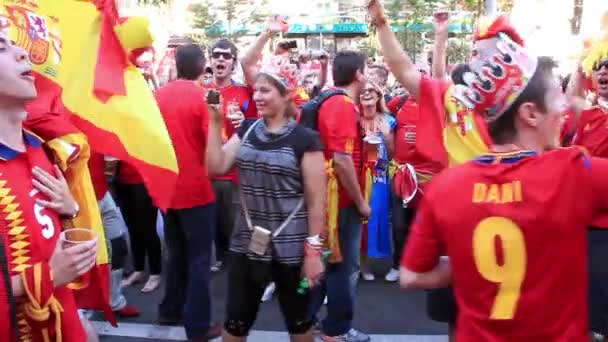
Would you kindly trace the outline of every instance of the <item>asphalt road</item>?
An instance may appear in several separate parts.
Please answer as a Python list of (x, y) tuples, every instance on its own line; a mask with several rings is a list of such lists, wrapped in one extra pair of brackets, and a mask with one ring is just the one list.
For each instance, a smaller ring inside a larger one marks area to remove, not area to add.
[[(426, 316), (425, 295), (423, 291), (407, 292), (400, 291), (397, 284), (386, 283), (383, 278), (388, 266), (387, 262), (382, 261), (372, 264), (377, 280), (373, 282), (361, 281), (358, 289), (354, 327), (359, 330), (372, 335), (374, 341), (409, 341), (432, 342), (447, 341), (445, 336), (447, 329), (446, 325), (430, 321)], [(101, 341), (106, 342), (140, 341), (145, 342), (179, 340), (184, 340), (183, 328), (166, 328), (156, 326), (157, 306), (162, 296), (162, 288), (150, 294), (142, 294), (140, 290), (143, 284), (125, 289), (125, 293), (130, 303), (138, 307), (142, 313), (140, 317), (120, 320), (119, 329), (114, 329), (103, 323), (103, 318), (97, 315), (93, 317), (96, 328), (102, 334)], [(287, 341), (287, 336), (281, 333), (285, 330), (276, 298), (269, 302), (263, 303), (254, 328), (255, 332), (249, 341)], [(226, 291), (226, 275), (223, 271), (214, 275), (212, 282), (212, 313), (214, 321), (223, 320)]]

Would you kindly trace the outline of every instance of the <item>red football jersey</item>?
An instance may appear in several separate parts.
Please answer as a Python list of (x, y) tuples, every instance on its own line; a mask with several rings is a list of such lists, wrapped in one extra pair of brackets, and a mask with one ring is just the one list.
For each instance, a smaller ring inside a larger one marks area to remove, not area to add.
[[(345, 153), (351, 155), (355, 166), (355, 170), (359, 179), (361, 178), (361, 134), (358, 122), (358, 108), (350, 97), (343, 95), (335, 95), (326, 100), (319, 109), (318, 118), (318, 124), (319, 134), (322, 142), (325, 147), (324, 155), (326, 160), (333, 158), (333, 153)], [(339, 208), (341, 209), (350, 206), (354, 203), (340, 182), (339, 184)]]
[(605, 158), (608, 157), (608, 110), (605, 109), (599, 106), (595, 106), (582, 112), (578, 122), (576, 135), (573, 143), (584, 147), (589, 151), (591, 155)]
[(400, 164), (409, 163), (419, 172), (430, 174), (437, 174), (443, 167), (439, 161), (431, 160), (425, 155), (420, 153), (417, 148), (417, 144), (421, 139), (417, 137), (417, 127), (420, 117), (419, 107), (414, 98), (408, 98), (399, 111), (396, 117), (397, 123), (397, 127), (395, 133), (395, 152), (394, 159)]
[[(253, 90), (249, 86), (238, 84), (233, 82), (228, 86), (221, 88), (217, 87), (214, 83), (208, 83), (203, 86), (206, 90), (213, 89), (220, 92), (223, 106), (224, 122), (222, 133), (223, 139), (225, 143), (236, 131), (227, 116), (227, 109), (230, 102), (238, 102), (242, 113), (244, 114), (245, 118), (257, 118), (258, 115), (256, 106), (252, 99), (253, 95)], [(232, 170), (227, 174), (223, 176), (214, 176), (213, 179), (237, 181), (238, 177), (237, 178), (236, 170)]]
[(474, 161), (446, 170), (435, 178), (428, 187), (402, 259), (402, 264), (415, 272), (423, 273), (434, 269), (441, 255), (449, 256), (452, 267), (453, 286), (459, 310), (457, 325), (457, 340), (493, 342), (588, 341), (588, 318), (587, 229), (594, 214), (608, 207), (608, 160), (591, 158), (577, 148), (555, 150), (538, 157), (532, 152), (482, 155)]
[(175, 189), (175, 193), (168, 209), (183, 209), (206, 205), (215, 201), (215, 197), (205, 164), (205, 158), (209, 117), (205, 98), (198, 85), (192, 81), (184, 80), (175, 80), (157, 90), (156, 97), (159, 107), (174, 147), (179, 168), (179, 174)]
[[(35, 199), (50, 200), (47, 196), (34, 188), (32, 181), (32, 168), (36, 166), (51, 174), (55, 174), (53, 167), (42, 146), (42, 140), (33, 134), (24, 131), (23, 135), (26, 146), (26, 152), (20, 152), (0, 143), (0, 236), (3, 240), (8, 263), (11, 275), (18, 275), (28, 268), (40, 262), (49, 262), (58, 241), (62, 228), (57, 211), (45, 208), (37, 203)], [(54, 296), (60, 303), (63, 309), (61, 315), (61, 328), (64, 341), (86, 341), (86, 336), (78, 316), (73, 291), (64, 286), (54, 289)], [(39, 335), (42, 328), (53, 329), (56, 321), (50, 321), (46, 319), (34, 325), (20, 326), (22, 338), (25, 331), (30, 329), (37, 330)], [(0, 326), (4, 326), (8, 319), (7, 301), (5, 297), (0, 303), (1, 322)], [(18, 317), (24, 315), (25, 308), (22, 304), (17, 304)], [(3, 341), (11, 341), (7, 334), (1, 335)], [(55, 340), (53, 335), (50, 340)]]

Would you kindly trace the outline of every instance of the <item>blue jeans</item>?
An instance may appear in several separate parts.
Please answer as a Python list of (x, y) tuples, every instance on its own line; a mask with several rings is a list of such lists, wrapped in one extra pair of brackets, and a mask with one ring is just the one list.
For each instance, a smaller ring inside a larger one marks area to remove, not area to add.
[(117, 311), (121, 310), (127, 305), (127, 301), (120, 286), (122, 276), (125, 257), (127, 253), (126, 242), (124, 235), (127, 229), (119, 209), (110, 193), (106, 192), (104, 196), (98, 203), (103, 224), (105, 237), (109, 252), (111, 263), (110, 290), (110, 305), (113, 311)]
[(354, 205), (340, 210), (338, 226), (341, 251), (343, 256), (343, 262), (335, 264), (329, 264), (326, 270), (325, 277), (319, 286), (313, 289), (310, 311), (313, 321), (317, 321), (316, 315), (323, 304), (326, 295), (328, 299), (327, 308), (327, 317), (322, 322), (322, 331), (329, 336), (335, 336), (347, 333), (351, 328), (354, 312), (355, 291), (359, 275), (360, 263), (360, 250), (362, 229), (361, 216)]
[(210, 261), (216, 221), (216, 205), (213, 203), (208, 205), (176, 210), (169, 209), (165, 218), (165, 230), (164, 234), (167, 252), (166, 284), (164, 297), (159, 307), (159, 316), (178, 319), (183, 317), (186, 334), (189, 339), (205, 336), (210, 326), (211, 318), (211, 300), (209, 288), (210, 282)]

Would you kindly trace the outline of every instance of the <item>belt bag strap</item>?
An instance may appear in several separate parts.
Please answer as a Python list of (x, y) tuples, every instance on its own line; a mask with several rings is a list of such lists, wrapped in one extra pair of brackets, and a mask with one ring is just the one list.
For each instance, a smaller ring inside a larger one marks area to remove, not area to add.
[[(274, 238), (280, 234), (287, 226), (293, 219), (301, 209), (304, 203), (304, 198), (301, 198), (298, 203), (294, 209), (282, 224), (273, 232), (272, 237)], [(253, 224), (246, 205), (241, 187), (239, 190), (239, 196), (241, 204), (247, 225), (250, 230), (253, 231)], [(257, 119), (248, 129), (243, 136), (241, 140), (241, 147), (255, 127), (262, 119)]]

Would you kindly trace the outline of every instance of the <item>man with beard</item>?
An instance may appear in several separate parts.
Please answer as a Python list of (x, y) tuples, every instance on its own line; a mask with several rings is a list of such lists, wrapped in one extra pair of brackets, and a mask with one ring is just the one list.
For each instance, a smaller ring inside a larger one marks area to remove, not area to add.
[[(210, 47), (209, 52), (211, 61), (212, 81), (203, 85), (206, 90), (213, 89), (220, 92), (223, 106), (224, 124), (222, 135), (225, 142), (236, 132), (236, 128), (244, 118), (257, 118), (257, 112), (252, 99), (252, 89), (248, 86), (236, 83), (232, 78), (238, 59), (238, 51), (235, 45), (227, 39), (220, 39)], [(212, 183), (217, 203), (217, 218), (216, 239), (215, 243), (217, 260), (214, 270), (220, 269), (228, 247), (234, 223), (235, 211), (234, 203), (238, 179), (234, 170), (223, 176), (217, 176), (212, 179)]]

